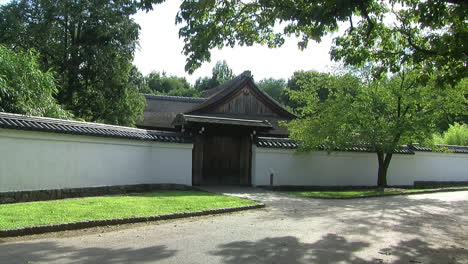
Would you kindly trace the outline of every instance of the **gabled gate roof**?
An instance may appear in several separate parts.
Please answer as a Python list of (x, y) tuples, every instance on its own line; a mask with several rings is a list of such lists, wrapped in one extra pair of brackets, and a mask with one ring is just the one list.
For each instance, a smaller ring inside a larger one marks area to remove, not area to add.
[[(197, 98), (157, 95), (144, 95), (147, 101), (147, 106), (144, 112), (144, 118), (142, 122), (138, 123), (138, 126), (150, 129), (171, 130), (177, 130), (174, 125), (176, 117), (180, 114), (191, 116), (202, 116), (206, 119), (207, 117), (221, 121), (231, 119), (235, 119), (244, 125), (249, 123), (259, 125), (251, 120), (264, 122), (266, 120), (271, 124), (272, 128), (268, 134), (282, 136), (288, 136), (287, 129), (278, 125), (279, 120), (289, 121), (297, 117), (283, 107), (271, 97), (256, 86), (249, 71), (246, 71), (234, 78), (222, 84), (203, 93), (204, 98)], [(248, 100), (249, 107), (245, 107), (243, 112), (230, 111), (231, 106), (226, 107), (227, 104), (232, 104), (233, 100), (237, 100), (241, 104), (246, 104), (241, 100)], [(254, 110), (261, 107), (261, 114)], [(242, 97), (243, 93), (248, 94), (248, 98)], [(226, 109), (219, 109), (223, 107), (223, 104)]]
[(256, 98), (267, 105), (276, 113), (281, 117), (288, 119), (294, 119), (296, 116), (283, 107), (271, 97), (263, 91), (257, 87), (253, 80), (249, 71), (246, 71), (227, 82), (209, 90), (205, 91), (203, 95), (205, 96), (206, 100), (202, 102), (190, 110), (187, 114), (194, 114), (207, 113), (215, 107), (229, 100), (237, 92), (247, 86), (254, 92)]

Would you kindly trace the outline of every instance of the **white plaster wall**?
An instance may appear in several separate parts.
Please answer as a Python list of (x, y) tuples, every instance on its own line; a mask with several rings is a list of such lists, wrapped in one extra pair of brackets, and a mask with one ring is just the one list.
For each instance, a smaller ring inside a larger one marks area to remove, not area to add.
[(468, 181), (468, 154), (444, 153), (416, 152), (416, 155), (394, 155), (391, 162), (388, 172), (387, 180), (389, 185), (412, 185), (414, 181)]
[[(253, 147), (252, 180), (252, 185), (270, 185), (270, 172), (274, 172), (274, 185), (323, 186), (372, 186), (377, 184), (377, 178), (378, 164), (376, 154), (372, 153), (344, 152), (336, 152), (329, 154), (323, 151), (304, 153), (298, 153), (294, 150), (262, 148)], [(468, 154), (454, 154), (418, 152), (414, 155), (404, 155), (398, 154), (394, 155), (390, 165), (387, 177), (388, 185), (412, 185), (414, 181), (468, 181)]]
[(165, 143), (146, 141), (60, 134), (54, 133), (0, 129), (0, 192), (23, 190), (31, 190), (88, 187), (136, 184), (180, 184), (191, 185), (192, 155), (193, 144)]

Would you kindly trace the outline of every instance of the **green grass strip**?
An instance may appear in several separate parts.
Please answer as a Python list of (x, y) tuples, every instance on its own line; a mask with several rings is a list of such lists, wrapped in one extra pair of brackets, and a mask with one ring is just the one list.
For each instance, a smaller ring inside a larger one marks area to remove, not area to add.
[(0, 230), (34, 226), (67, 223), (83, 221), (122, 218), (151, 216), (175, 213), (200, 211), (211, 209), (229, 208), (243, 206), (254, 205), (259, 203), (250, 200), (204, 192), (192, 191), (162, 191), (152, 193), (82, 198), (48, 201), (7, 204), (0, 205)]
[(339, 191), (283, 191), (285, 193), (301, 197), (318, 198), (328, 198), (332, 199), (349, 198), (355, 198), (371, 196), (380, 196), (400, 194), (415, 194), (423, 192), (432, 191), (442, 191), (446, 189), (467, 189), (468, 191), (468, 186), (457, 186), (453, 187), (444, 188), (422, 189), (396, 189), (392, 188), (381, 190), (383, 189), (362, 189)]

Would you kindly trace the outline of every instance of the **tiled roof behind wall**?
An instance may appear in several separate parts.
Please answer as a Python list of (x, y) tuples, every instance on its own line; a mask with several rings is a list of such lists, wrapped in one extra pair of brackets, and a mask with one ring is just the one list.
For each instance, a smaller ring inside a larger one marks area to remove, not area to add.
[(104, 137), (121, 138), (164, 142), (185, 143), (191, 142), (190, 138), (181, 137), (175, 133), (141, 129), (110, 125), (95, 123), (72, 121), (59, 119), (36, 117), (14, 114), (0, 112), (0, 128), (14, 129), (21, 130), (39, 131), (79, 135), (83, 135)]
[[(291, 139), (287, 138), (260, 137), (259, 137), (258, 137), (255, 142), (258, 147), (270, 148), (274, 148), (293, 149), (298, 147), (297, 143)], [(413, 154), (417, 151), (426, 152), (432, 152), (433, 150), (427, 147), (422, 147), (417, 144), (412, 144), (414, 145), (402, 146), (400, 148), (395, 150), (394, 153), (401, 154)], [(464, 153), (468, 154), (468, 146), (441, 145), (436, 145), (442, 149), (446, 148), (449, 152), (458, 153)], [(339, 151), (364, 152), (373, 152), (371, 148), (366, 146), (355, 146), (336, 150)], [(321, 146), (322, 151), (326, 147)]]
[[(447, 145), (440, 145), (440, 144), (436, 146), (442, 149), (441, 150), (447, 149), (449, 152), (458, 153), (464, 153), (468, 154), (468, 146)], [(409, 148), (415, 151), (427, 152), (431, 152), (433, 151), (432, 149), (427, 147), (423, 147), (417, 144), (411, 144), (413, 145), (409, 145)]]
[(143, 115), (144, 119), (137, 123), (137, 126), (144, 128), (148, 128), (162, 130), (174, 130), (172, 123), (177, 114), (182, 113), (189, 111), (194, 107), (207, 99), (203, 98), (196, 98), (160, 95), (151, 95), (145, 94), (146, 101), (147, 105), (144, 111)]
[[(297, 143), (291, 139), (287, 138), (280, 138), (262, 137), (258, 137), (256, 141), (257, 147), (273, 148), (277, 148), (292, 149), (299, 147)], [(338, 151), (362, 152), (373, 152), (370, 147), (364, 146), (352, 146), (354, 147), (349, 147), (335, 150)], [(396, 149), (394, 153), (403, 154), (413, 154), (415, 153), (406, 147), (401, 147), (403, 148)], [(320, 150), (325, 150), (325, 146), (320, 146)]]
[(206, 98), (188, 97), (174, 96), (162, 95), (142, 94), (145, 98), (152, 99), (164, 100), (171, 101), (187, 102), (194, 103), (201, 103), (207, 100)]

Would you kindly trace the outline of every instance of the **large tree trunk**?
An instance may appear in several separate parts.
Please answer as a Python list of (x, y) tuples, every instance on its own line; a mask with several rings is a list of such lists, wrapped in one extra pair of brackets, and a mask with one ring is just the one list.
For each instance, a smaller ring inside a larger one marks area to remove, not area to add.
[(392, 153), (377, 152), (378, 162), (379, 165), (378, 170), (378, 175), (377, 186), (381, 188), (387, 187), (387, 173), (390, 162), (392, 157)]

